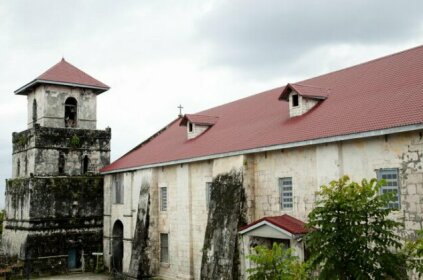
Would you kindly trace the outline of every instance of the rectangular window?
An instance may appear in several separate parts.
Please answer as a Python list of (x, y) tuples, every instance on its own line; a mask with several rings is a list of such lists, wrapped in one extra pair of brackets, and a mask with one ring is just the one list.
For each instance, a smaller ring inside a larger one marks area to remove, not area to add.
[(391, 168), (387, 169), (379, 169), (377, 172), (378, 181), (384, 179), (385, 181), (385, 185), (381, 187), (380, 193), (384, 193), (391, 192), (395, 192), (395, 196), (393, 200), (389, 203), (388, 207), (391, 208), (396, 209), (400, 209), (400, 202), (399, 173), (397, 168)]
[(160, 236), (160, 262), (167, 263), (169, 262), (169, 245), (168, 234), (164, 233), (161, 233)]
[(292, 94), (292, 105), (293, 107), (297, 107), (299, 104), (299, 98), (298, 94), (294, 94), (293, 96)]
[(161, 211), (167, 211), (167, 187), (161, 187), (160, 190), (160, 203)]
[(279, 185), (280, 203), (281, 209), (292, 209), (293, 207), (292, 177), (287, 177), (283, 178), (279, 178)]
[(123, 184), (123, 176), (119, 175), (115, 175), (113, 178), (113, 184), (112, 182), (113, 190), (113, 203), (116, 204), (123, 204), (124, 202)]
[(212, 183), (210, 182), (206, 182), (206, 206), (208, 210), (210, 202), (211, 197), (211, 193)]

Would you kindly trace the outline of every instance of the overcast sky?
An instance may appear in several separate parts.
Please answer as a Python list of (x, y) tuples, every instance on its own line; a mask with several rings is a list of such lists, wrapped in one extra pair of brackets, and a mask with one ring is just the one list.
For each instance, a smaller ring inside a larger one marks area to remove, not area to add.
[(423, 44), (423, 1), (358, 0), (346, 1), (335, 0), (257, 1), (247, 0), (127, 1), (94, 1), (86, 0), (62, 1), (0, 0), (0, 208), (4, 207), (4, 191), (5, 179), (11, 177), (12, 147), (11, 132), (26, 130), (26, 97), (13, 95), (13, 91), (32, 80), (63, 58), (112, 88), (98, 97), (98, 128), (112, 127), (112, 161), (177, 117), (179, 103), (184, 107), (183, 113), (193, 113), (266, 90), (349, 66), (375, 58)]

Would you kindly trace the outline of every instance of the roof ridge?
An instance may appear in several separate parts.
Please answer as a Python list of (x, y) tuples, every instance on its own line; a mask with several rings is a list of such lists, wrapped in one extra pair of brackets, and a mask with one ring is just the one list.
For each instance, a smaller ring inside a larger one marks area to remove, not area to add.
[(193, 114), (184, 114), (187, 115), (193, 115), (200, 116), (213, 117), (220, 118), (217, 116), (212, 115), (208, 115), (195, 113)]
[(380, 57), (363, 62), (356, 64), (340, 69), (327, 73), (323, 74), (297, 82), (297, 84), (303, 82), (308, 81), (337, 73), (345, 71), (351, 69), (359, 67), (361, 67), (364, 65), (370, 64), (384, 59), (402, 54), (411, 51), (416, 50), (420, 48), (423, 48), (423, 44), (419, 46), (413, 47), (412, 48), (401, 51), (391, 54), (390, 54)]
[(280, 89), (282, 92), (285, 87), (285, 84), (284, 86), (280, 86), (267, 90), (266, 90), (243, 97), (242, 98), (227, 102), (228, 103), (224, 103), (198, 112), (201, 113), (219, 108), (220, 107), (226, 106), (230, 104), (234, 103), (248, 99), (253, 98), (259, 95), (266, 94), (268, 94), (274, 91)]
[(298, 83), (290, 83), (288, 84), (292, 85), (296, 86), (294, 85), (305, 87), (307, 87), (319, 89), (329, 89), (331, 88), (324, 87), (320, 87), (311, 85), (307, 85)]

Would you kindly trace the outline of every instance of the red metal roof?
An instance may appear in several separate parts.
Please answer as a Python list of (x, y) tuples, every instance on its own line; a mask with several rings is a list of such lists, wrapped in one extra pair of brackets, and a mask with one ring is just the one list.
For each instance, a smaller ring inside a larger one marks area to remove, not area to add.
[(244, 231), (266, 221), (282, 229), (287, 231), (292, 234), (304, 234), (308, 232), (308, 231), (305, 226), (305, 223), (287, 214), (285, 214), (280, 216), (266, 217), (262, 218), (243, 227), (238, 231)]
[(58, 84), (70, 85), (78, 87), (95, 89), (97, 93), (103, 92), (109, 89), (109, 86), (97, 80), (81, 70), (69, 63), (62, 57), (62, 60), (50, 68), (45, 72), (29, 83), (15, 91), (16, 94), (27, 94), (28, 90), (37, 84), (43, 83)]
[(304, 115), (290, 118), (289, 113), (288, 102), (278, 100), (285, 87), (281, 87), (200, 112), (201, 115), (215, 116), (220, 119), (200, 137), (188, 140), (186, 129), (176, 121), (147, 143), (133, 150), (104, 168), (102, 172), (121, 170), (171, 162), (252, 149), (324, 138), (412, 125), (423, 125), (423, 46), (406, 51), (300, 82), (301, 85), (331, 90), (329, 96)]
[(204, 115), (194, 114), (186, 114), (182, 119), (179, 125), (186, 126), (187, 122), (189, 121), (192, 123), (200, 125), (206, 125), (210, 126), (215, 124), (217, 122), (218, 118), (218, 117)]

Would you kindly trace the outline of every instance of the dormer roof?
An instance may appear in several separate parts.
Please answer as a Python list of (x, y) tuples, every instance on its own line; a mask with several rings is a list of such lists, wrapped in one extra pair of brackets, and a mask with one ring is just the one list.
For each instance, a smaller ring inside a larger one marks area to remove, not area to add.
[(313, 86), (295, 83), (288, 83), (284, 88), (280, 96), (279, 95), (279, 100), (283, 100), (288, 101), (289, 95), (292, 91), (294, 91), (300, 95), (307, 98), (312, 99), (323, 100), (327, 98), (329, 94), (329, 89), (316, 86)]
[(215, 124), (217, 122), (218, 118), (218, 117), (206, 115), (196, 114), (185, 114), (180, 123), (180, 126), (186, 126), (188, 122), (190, 122), (197, 125), (207, 126), (211, 126)]
[(291, 216), (286, 214), (280, 216), (266, 217), (262, 218), (247, 225), (241, 228), (240, 229), (240, 234), (244, 234), (257, 228), (268, 225), (272, 225), (289, 233), (293, 235), (298, 235), (307, 233), (308, 231), (304, 222)]
[(16, 90), (14, 94), (23, 95), (27, 95), (30, 90), (34, 87), (40, 84), (50, 84), (70, 86), (82, 88), (92, 89), (95, 93), (99, 94), (108, 90), (110, 87), (94, 78), (89, 75), (66, 61), (63, 57), (62, 60), (50, 68), (45, 72), (27, 84)]

